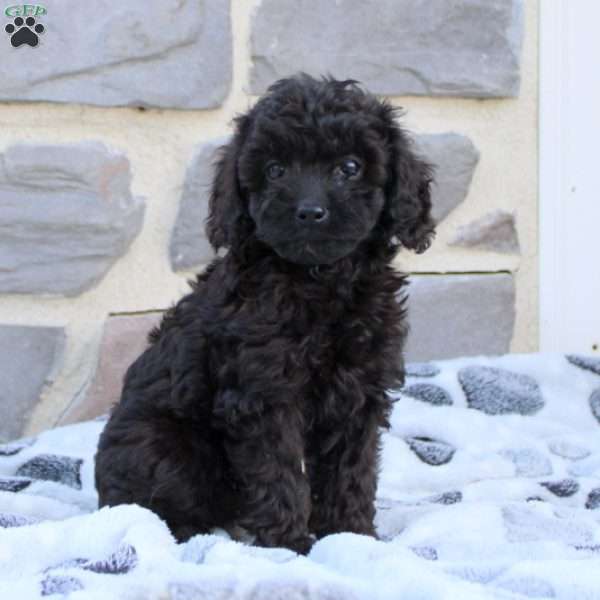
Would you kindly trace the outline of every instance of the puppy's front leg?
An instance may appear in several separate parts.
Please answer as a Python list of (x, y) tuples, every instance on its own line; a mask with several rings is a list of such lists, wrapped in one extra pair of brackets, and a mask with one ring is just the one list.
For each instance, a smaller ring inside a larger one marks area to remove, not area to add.
[(230, 389), (222, 392), (216, 397), (213, 411), (216, 427), (222, 431), (224, 447), (229, 461), (234, 481), (242, 496), (242, 509), (238, 523), (256, 536), (256, 543), (265, 547), (283, 546), (301, 553), (307, 553), (314, 541), (308, 534), (308, 521), (310, 514), (310, 488), (304, 465), (304, 442), (302, 432), (302, 415), (293, 403), (268, 405), (259, 399), (246, 397), (240, 392)]
[(310, 458), (310, 470), (312, 474), (312, 511), (309, 528), (320, 538), (333, 533), (350, 532), (372, 536), (376, 536), (374, 525), (375, 508), (374, 504), (377, 482), (380, 437), (379, 428), (380, 417), (373, 412), (366, 411), (346, 421), (343, 430), (332, 432), (322, 431), (319, 444)]

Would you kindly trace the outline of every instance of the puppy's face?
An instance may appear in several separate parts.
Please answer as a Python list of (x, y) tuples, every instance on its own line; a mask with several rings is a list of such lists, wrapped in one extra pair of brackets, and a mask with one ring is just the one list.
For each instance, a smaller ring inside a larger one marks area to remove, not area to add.
[(378, 150), (376, 143), (369, 143), (370, 129), (357, 126), (351, 133), (346, 129), (352, 125), (346, 122), (338, 122), (324, 130), (321, 124), (311, 121), (310, 115), (306, 115), (307, 124), (295, 140), (277, 134), (285, 117), (273, 128), (271, 123), (257, 123), (258, 143), (251, 140), (240, 161), (240, 180), (248, 192), (249, 212), (254, 222), (257, 238), (270, 246), (284, 259), (301, 264), (329, 264), (351, 253), (361, 241), (368, 237), (378, 220), (385, 201), (383, 189), (385, 182), (385, 158)]
[(255, 224), (256, 236), (288, 261), (304, 264), (329, 264), (351, 253), (370, 233), (376, 224), (385, 202), (386, 165), (388, 160), (380, 125), (378, 133), (376, 115), (353, 103), (334, 86), (317, 88), (290, 86), (273, 96), (254, 114), (250, 133), (240, 157), (238, 170), (241, 187), (247, 192), (250, 214)]
[(214, 246), (233, 246), (242, 236), (242, 223), (251, 223), (252, 235), (288, 261), (306, 265), (331, 264), (355, 251), (362, 241), (377, 236), (383, 244), (393, 245), (392, 239), (395, 235), (405, 246), (421, 251), (426, 247), (434, 227), (429, 218), (429, 166), (412, 153), (408, 139), (394, 121), (394, 109), (352, 83), (329, 79), (317, 80), (303, 75), (277, 82), (247, 114), (237, 119), (236, 136), (225, 149), (218, 166), (211, 197), (211, 211), (208, 222), (209, 237)]

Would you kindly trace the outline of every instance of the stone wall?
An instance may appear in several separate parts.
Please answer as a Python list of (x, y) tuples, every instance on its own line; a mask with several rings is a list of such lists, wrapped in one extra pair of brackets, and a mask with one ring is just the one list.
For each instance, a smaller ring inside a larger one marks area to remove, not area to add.
[(422, 150), (438, 167), (434, 201), (439, 227), (436, 242), (425, 255), (400, 254), (397, 267), (412, 273), (411, 334), (407, 349), (408, 359), (421, 360), (468, 354), (532, 351), (537, 348), (537, 0), (373, 0), (325, 2), (314, 0), (154, 0), (142, 3), (95, 2), (92, 19), (76, 0), (48, 0), (46, 14), (35, 18), (45, 27), (36, 47), (20, 42), (29, 36), (12, 17), (3, 17), (16, 33), (5, 33), (0, 76), (0, 441), (50, 426), (96, 416), (118, 400), (120, 380), (129, 363), (144, 347), (146, 334), (167, 307), (188, 290), (186, 280), (213, 256), (203, 233), (211, 158), (216, 147), (228, 136), (231, 117), (245, 110), (273, 80), (300, 70), (358, 79), (406, 110), (404, 122)]

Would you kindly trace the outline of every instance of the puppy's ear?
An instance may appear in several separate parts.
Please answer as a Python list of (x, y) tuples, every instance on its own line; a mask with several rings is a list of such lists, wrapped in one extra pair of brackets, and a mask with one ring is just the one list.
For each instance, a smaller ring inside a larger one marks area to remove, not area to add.
[(393, 119), (395, 110), (388, 106), (387, 116), (390, 120), (388, 125), (389, 155), (388, 178), (386, 188), (386, 205), (384, 209), (387, 228), (391, 238), (395, 237), (401, 245), (420, 254), (428, 249), (435, 235), (435, 224), (431, 216), (431, 196), (430, 187), (433, 181), (433, 166), (417, 155), (413, 147), (413, 142)]
[(248, 125), (248, 117), (242, 116), (235, 119), (236, 127), (235, 134), (229, 143), (219, 149), (220, 154), (215, 165), (215, 172), (213, 178), (209, 201), (209, 210), (206, 222), (206, 231), (209, 242), (215, 250), (222, 248), (230, 248), (239, 239), (243, 220), (247, 213), (238, 175), (238, 161), (244, 142)]

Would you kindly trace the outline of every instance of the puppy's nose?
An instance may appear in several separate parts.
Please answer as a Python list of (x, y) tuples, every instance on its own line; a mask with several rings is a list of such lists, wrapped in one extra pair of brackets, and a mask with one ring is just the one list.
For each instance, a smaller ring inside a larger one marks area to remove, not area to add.
[(303, 205), (298, 208), (296, 212), (296, 219), (301, 222), (307, 224), (314, 223), (323, 223), (328, 219), (329, 211), (321, 206), (315, 205)]

